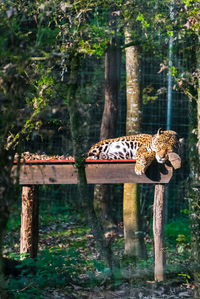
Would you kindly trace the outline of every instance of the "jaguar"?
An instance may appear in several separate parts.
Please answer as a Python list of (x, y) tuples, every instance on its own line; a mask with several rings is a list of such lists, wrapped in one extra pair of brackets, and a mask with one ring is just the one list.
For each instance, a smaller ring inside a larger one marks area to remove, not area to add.
[(169, 153), (178, 153), (180, 145), (180, 141), (176, 132), (171, 130), (166, 131), (159, 129), (155, 135), (147, 134), (141, 134), (126, 136), (110, 139), (100, 141), (92, 146), (89, 151), (87, 155), (87, 159), (101, 159), (105, 160), (122, 159), (136, 159), (135, 171), (137, 175), (142, 175), (146, 170), (152, 162), (153, 160), (157, 160), (158, 163), (165, 163), (169, 158)]

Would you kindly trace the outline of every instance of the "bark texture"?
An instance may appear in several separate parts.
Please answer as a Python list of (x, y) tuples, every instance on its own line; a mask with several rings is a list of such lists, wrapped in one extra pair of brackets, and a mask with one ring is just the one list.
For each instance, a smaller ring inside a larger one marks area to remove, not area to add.
[(22, 201), (21, 222), (21, 226), (20, 249), (20, 254), (22, 254), (21, 259), (25, 258), (25, 254), (29, 254), (30, 258), (34, 258), (37, 256), (38, 244), (38, 229), (39, 207), (39, 187), (38, 185), (34, 185), (32, 186), (23, 186), (22, 191)]
[[(193, 165), (191, 165), (192, 171), (193, 169), (194, 175), (191, 186), (190, 207), (191, 229), (191, 233), (192, 249), (194, 261), (194, 272), (193, 272), (195, 283), (195, 287), (194, 298), (200, 298), (200, 263), (199, 265), (200, 257), (200, 78), (198, 78), (197, 102), (197, 141), (198, 164), (195, 160)], [(198, 49), (196, 54), (197, 56), (197, 70), (200, 70), (200, 50)]]
[(100, 136), (100, 140), (116, 137), (116, 133), (118, 113), (118, 100), (119, 96), (120, 76), (120, 69), (121, 55), (121, 51), (117, 44), (112, 40), (105, 54), (105, 97), (104, 108), (101, 125)]
[[(104, 108), (101, 125), (100, 134), (100, 140), (116, 137), (116, 133), (118, 113), (118, 102), (120, 82), (120, 69), (121, 55), (121, 51), (116, 42), (112, 39), (107, 51), (105, 54), (105, 97)], [(94, 192), (94, 204), (95, 210), (99, 218), (102, 222), (105, 229), (113, 226), (112, 203), (112, 185), (101, 185), (97, 184), (99, 185), (95, 185)]]
[(70, 87), (68, 90), (68, 108), (70, 119), (70, 126), (72, 138), (73, 148), (73, 152), (77, 171), (78, 181), (78, 187), (80, 194), (81, 202), (83, 209), (87, 215), (89, 225), (91, 229), (96, 241), (102, 255), (105, 259), (112, 272), (115, 267), (118, 267), (118, 263), (113, 254), (109, 240), (106, 240), (104, 236), (104, 231), (102, 226), (97, 219), (93, 204), (92, 197), (88, 196), (88, 192), (87, 181), (85, 171), (85, 160), (83, 154), (85, 151), (84, 144), (85, 146), (85, 141), (86, 131), (87, 125), (83, 126), (83, 123), (87, 124), (87, 119), (84, 118), (84, 112), (83, 103), (81, 99), (78, 95), (79, 79), (79, 72), (81, 72), (81, 67), (80, 58), (81, 57), (77, 56), (72, 59), (71, 66)]
[(159, 184), (160, 185), (155, 185), (154, 202), (153, 209), (153, 224), (154, 246), (155, 266), (154, 273), (154, 277), (156, 281), (163, 281), (164, 279), (165, 258), (164, 245), (164, 223), (165, 225), (164, 216), (164, 208), (165, 200), (164, 196), (165, 190), (165, 185)]
[(125, 249), (125, 253), (130, 256), (135, 257), (136, 257), (146, 258), (146, 251), (144, 242), (143, 238), (144, 238), (143, 232), (140, 229), (141, 225), (139, 221), (140, 221), (139, 208), (138, 203), (139, 205), (138, 196), (138, 184), (127, 183), (125, 184), (124, 185), (124, 203), (123, 207), (124, 227)]
[(6, 283), (4, 277), (3, 268), (2, 253), (2, 249), (4, 233), (6, 229), (6, 225), (8, 220), (9, 212), (7, 204), (6, 206), (4, 199), (5, 201), (4, 193), (5, 195), (5, 190), (3, 186), (0, 186), (0, 226), (0, 298), (10, 298), (7, 296)]
[[(9, 296), (6, 289), (6, 285), (3, 272), (2, 255), (2, 246), (4, 234), (6, 230), (6, 227), (9, 216), (9, 209), (12, 203), (14, 197), (13, 190), (13, 183), (11, 177), (11, 172), (13, 157), (13, 153), (8, 151), (4, 149), (1, 143), (0, 144), (0, 297), (5, 298), (5, 299), (10, 297)], [(3, 141), (3, 136), (2, 139)]]
[(112, 228), (114, 224), (112, 212), (112, 185), (108, 184), (96, 184), (94, 187), (94, 198), (93, 203), (94, 201), (94, 207), (96, 214), (101, 222), (105, 230)]
[[(125, 253), (130, 256), (133, 256), (141, 258), (146, 258), (146, 252), (145, 248), (143, 235), (141, 231), (140, 215), (139, 192), (139, 185), (134, 183), (132, 184), (124, 184), (123, 205), (124, 230), (125, 242)], [(140, 70), (139, 63), (138, 50), (136, 46), (130, 46), (126, 48), (126, 92), (127, 104), (126, 127), (126, 135), (138, 134), (140, 129), (141, 102), (140, 99)], [(131, 34), (128, 29), (125, 32), (125, 43), (127, 44), (131, 43)]]
[[(109, 26), (115, 33), (111, 39), (105, 54), (105, 94), (104, 109), (101, 123), (100, 134), (100, 140), (117, 137), (118, 102), (120, 87), (121, 63), (121, 50), (119, 45), (120, 43), (120, 38), (117, 34), (117, 24), (119, 15), (111, 12), (109, 18)], [(105, 229), (113, 228), (114, 218), (115, 218), (112, 211), (112, 207), (113, 203), (112, 199), (113, 187), (112, 185), (101, 185), (97, 184), (94, 189), (94, 204), (95, 210)]]
[[(129, 135), (134, 134), (138, 134), (140, 130), (141, 118), (141, 112), (140, 89), (140, 65), (139, 61), (138, 50), (136, 46), (130, 46), (126, 48), (126, 92), (127, 104), (126, 127), (126, 134)], [(125, 43), (127, 44), (131, 43), (131, 36), (130, 32), (126, 29), (125, 36)]]
[[(198, 144), (197, 144), (199, 160), (200, 162), (200, 77), (199, 75), (198, 82), (197, 99), (197, 118), (198, 134)], [(197, 53), (197, 69), (200, 73), (200, 50), (198, 50)], [(200, 36), (199, 38), (199, 43), (200, 41)]]

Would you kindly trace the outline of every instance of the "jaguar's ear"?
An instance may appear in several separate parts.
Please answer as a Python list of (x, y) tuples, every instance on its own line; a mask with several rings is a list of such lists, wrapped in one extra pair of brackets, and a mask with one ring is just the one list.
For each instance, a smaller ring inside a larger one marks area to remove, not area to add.
[(184, 138), (179, 138), (179, 153), (182, 154), (183, 154), (185, 147), (185, 142)]
[(182, 147), (184, 144), (184, 138), (179, 138), (179, 142)]
[(159, 136), (161, 134), (162, 130), (163, 129), (159, 128), (156, 135)]

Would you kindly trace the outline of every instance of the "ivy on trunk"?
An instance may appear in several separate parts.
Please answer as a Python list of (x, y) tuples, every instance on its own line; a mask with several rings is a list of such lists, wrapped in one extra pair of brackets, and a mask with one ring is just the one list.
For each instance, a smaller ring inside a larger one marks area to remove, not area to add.
[(87, 125), (83, 126), (83, 123), (87, 124), (87, 119), (84, 118), (82, 111), (82, 104), (80, 97), (77, 96), (78, 92), (79, 84), (79, 73), (81, 69), (81, 62), (83, 58), (76, 55), (72, 60), (71, 64), (70, 85), (68, 89), (68, 108), (70, 119), (70, 126), (72, 138), (73, 147), (73, 151), (78, 178), (78, 187), (80, 195), (82, 206), (87, 215), (89, 225), (91, 229), (102, 255), (105, 259), (111, 270), (118, 266), (118, 263), (112, 252), (111, 245), (110, 241), (105, 239), (104, 234), (103, 228), (99, 222), (94, 210), (93, 202), (92, 198), (88, 194), (88, 189), (86, 176), (85, 172), (84, 143), (86, 131), (85, 132)]

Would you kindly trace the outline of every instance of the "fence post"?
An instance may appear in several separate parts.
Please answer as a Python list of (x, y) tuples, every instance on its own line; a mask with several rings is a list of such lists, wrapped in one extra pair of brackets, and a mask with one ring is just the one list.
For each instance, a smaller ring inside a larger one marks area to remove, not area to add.
[[(22, 254), (28, 253), (31, 258), (33, 258), (37, 256), (38, 244), (38, 230), (39, 208), (39, 186), (37, 185), (32, 185), (28, 186), (23, 186), (22, 189), (22, 202), (21, 221), (21, 225), (20, 248), (20, 254)], [(21, 259), (24, 259), (23, 255), (22, 255)]]
[(164, 222), (165, 224), (164, 217), (165, 212), (164, 208), (165, 200), (164, 196), (165, 190), (165, 185), (163, 184), (159, 184), (155, 185), (154, 201), (153, 210), (153, 224), (154, 246), (154, 254), (155, 260), (154, 277), (156, 281), (163, 281), (164, 279), (165, 258), (164, 245)]

